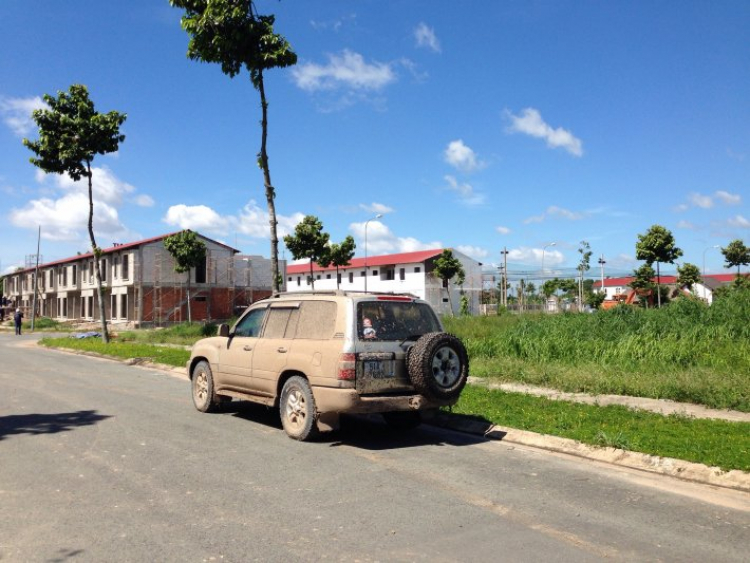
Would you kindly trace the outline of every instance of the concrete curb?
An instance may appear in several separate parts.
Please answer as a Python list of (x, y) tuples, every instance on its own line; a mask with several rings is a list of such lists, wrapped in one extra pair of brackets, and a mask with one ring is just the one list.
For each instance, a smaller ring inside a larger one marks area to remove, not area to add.
[[(612, 448), (591, 446), (574, 440), (495, 425), (474, 420), (459, 418), (446, 414), (440, 413), (429, 421), (431, 425), (456, 431), (482, 436), (488, 439), (523, 445), (648, 472), (669, 476), (683, 480), (711, 485), (750, 493), (750, 473), (734, 470), (727, 472), (718, 468), (671, 458), (656, 456)], [(153, 363), (146, 358), (131, 358), (123, 360), (93, 352), (77, 351), (53, 348), (58, 351), (116, 361), (129, 365), (158, 370), (182, 379), (188, 380), (186, 368)]]
[(750, 493), (750, 473), (734, 470), (727, 472), (718, 468), (671, 458), (656, 456), (612, 448), (591, 446), (569, 439), (499, 426), (468, 419), (460, 419), (444, 414), (440, 414), (429, 422), (436, 426), (500, 441), (533, 447), (638, 470), (665, 475), (688, 481), (696, 482)]

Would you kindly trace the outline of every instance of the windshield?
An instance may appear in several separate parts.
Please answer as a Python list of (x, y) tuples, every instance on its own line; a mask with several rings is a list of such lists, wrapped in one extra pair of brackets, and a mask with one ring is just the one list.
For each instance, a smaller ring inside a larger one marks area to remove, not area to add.
[(364, 301), (357, 304), (357, 333), (360, 340), (394, 340), (398, 341), (432, 332), (439, 332), (441, 328), (438, 319), (430, 306), (425, 303), (420, 303), (401, 301)]

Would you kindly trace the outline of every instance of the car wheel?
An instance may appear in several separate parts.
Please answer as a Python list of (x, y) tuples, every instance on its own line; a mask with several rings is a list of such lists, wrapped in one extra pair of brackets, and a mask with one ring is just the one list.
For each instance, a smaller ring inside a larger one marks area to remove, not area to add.
[(212, 373), (209, 363), (206, 361), (200, 361), (193, 367), (191, 376), (192, 396), (194, 404), (197, 410), (205, 413), (217, 411), (221, 403), (221, 399), (217, 397), (214, 391), (214, 385)]
[(422, 336), (415, 344), (408, 355), (408, 371), (410, 379), (416, 390), (422, 394), (433, 399), (448, 400), (457, 398), (468, 380), (469, 366), (468, 355), (462, 342), (456, 336), (446, 333), (429, 333)]
[(394, 430), (405, 431), (414, 429), (421, 424), (422, 420), (420, 412), (416, 411), (395, 411), (391, 412), (386, 412), (382, 413), (382, 416), (387, 425)]
[(283, 428), (289, 437), (302, 441), (312, 438), (316, 434), (317, 428), (315, 419), (316, 411), (314, 398), (307, 380), (302, 377), (294, 376), (287, 380), (283, 387), (279, 403), (280, 415)]

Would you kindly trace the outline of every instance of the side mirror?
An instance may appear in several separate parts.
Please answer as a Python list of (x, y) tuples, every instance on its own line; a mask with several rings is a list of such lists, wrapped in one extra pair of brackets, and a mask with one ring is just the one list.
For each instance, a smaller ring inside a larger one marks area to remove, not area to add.
[(229, 325), (225, 323), (223, 323), (218, 326), (217, 333), (218, 337), (229, 337)]

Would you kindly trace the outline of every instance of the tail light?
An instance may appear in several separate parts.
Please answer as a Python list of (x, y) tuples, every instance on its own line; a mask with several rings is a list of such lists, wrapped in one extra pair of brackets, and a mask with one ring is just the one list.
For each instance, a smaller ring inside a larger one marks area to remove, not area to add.
[(352, 353), (344, 353), (339, 356), (338, 379), (341, 380), (355, 380), (356, 376), (356, 354)]

